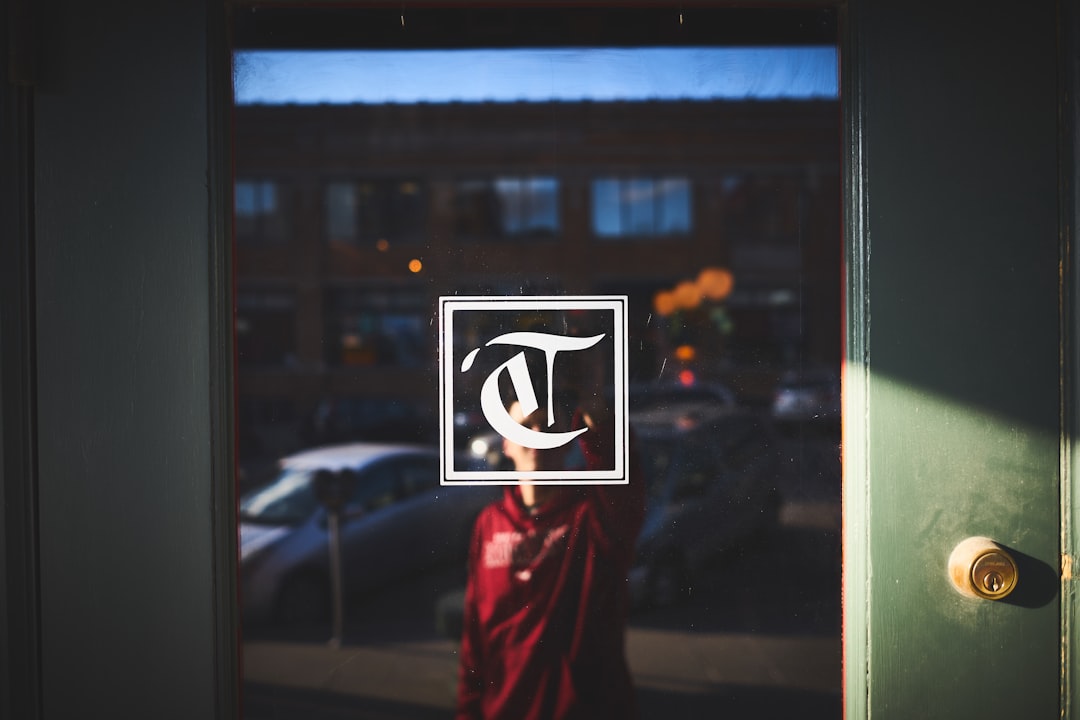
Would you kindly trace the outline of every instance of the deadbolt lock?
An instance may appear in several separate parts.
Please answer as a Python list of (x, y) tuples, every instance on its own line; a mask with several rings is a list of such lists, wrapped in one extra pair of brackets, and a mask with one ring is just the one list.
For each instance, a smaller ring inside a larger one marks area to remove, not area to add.
[(1018, 570), (1015, 561), (1005, 549), (991, 539), (984, 537), (970, 537), (955, 547), (949, 559), (949, 574), (953, 584), (959, 592), (967, 596), (992, 600), (999, 600), (1008, 596), (1014, 589), (1018, 581)]

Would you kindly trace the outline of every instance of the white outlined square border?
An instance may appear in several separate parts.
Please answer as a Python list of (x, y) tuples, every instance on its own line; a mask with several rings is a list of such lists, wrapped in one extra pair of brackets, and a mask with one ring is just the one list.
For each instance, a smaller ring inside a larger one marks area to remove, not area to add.
[[(503, 298), (460, 296), (444, 296), (439, 298), (439, 371), (440, 442), (441, 484), (446, 485), (517, 485), (523, 482), (552, 485), (628, 484), (629, 480), (629, 458), (627, 398), (627, 310), (628, 298), (624, 296), (546, 296)], [(453, 405), (455, 370), (460, 361), (454, 354), (454, 312), (476, 310), (506, 311), (601, 310), (613, 312), (613, 392), (612, 396), (614, 469), (566, 471), (535, 471), (519, 473), (515, 471), (480, 471), (458, 470), (454, 468), (454, 409)]]

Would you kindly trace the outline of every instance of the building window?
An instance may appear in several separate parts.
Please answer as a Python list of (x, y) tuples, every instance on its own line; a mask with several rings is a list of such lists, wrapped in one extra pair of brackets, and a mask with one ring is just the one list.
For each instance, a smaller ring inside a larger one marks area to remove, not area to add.
[(457, 183), (455, 190), (456, 231), (459, 238), (474, 240), (498, 240), (544, 238), (553, 238), (560, 230), (559, 195), (559, 181), (554, 177), (533, 176), (529, 177), (500, 177), (482, 180), (467, 180)]
[(238, 363), (245, 367), (291, 367), (296, 365), (296, 302), (294, 292), (286, 290), (263, 290), (241, 289), (237, 294), (237, 309), (236, 324)]
[(327, 291), (325, 309), (327, 327), (326, 358), (327, 365), (332, 367), (357, 366), (371, 366), (414, 368), (421, 367), (430, 360), (428, 341), (429, 322), (426, 296), (423, 292), (410, 289), (394, 289), (334, 288)]
[(672, 177), (658, 178), (602, 178), (592, 181), (592, 225), (594, 234), (601, 238), (652, 237), (686, 235), (692, 227), (690, 182), (685, 178)]
[(364, 180), (330, 182), (325, 188), (326, 237), (329, 244), (345, 244), (353, 246), (384, 246), (388, 243), (421, 241), (425, 238), (427, 210), (425, 188), (420, 182), (409, 179), (370, 179)]
[(501, 229), (506, 236), (534, 236), (551, 237), (559, 230), (558, 203), (558, 183), (556, 179), (548, 177), (534, 177), (524, 178), (503, 177), (495, 179), (494, 186), (500, 209)]
[(236, 181), (234, 191), (234, 202), (236, 237), (238, 242), (254, 244), (283, 244), (287, 242), (290, 229), (289, 210), (283, 188), (277, 181), (242, 179)]

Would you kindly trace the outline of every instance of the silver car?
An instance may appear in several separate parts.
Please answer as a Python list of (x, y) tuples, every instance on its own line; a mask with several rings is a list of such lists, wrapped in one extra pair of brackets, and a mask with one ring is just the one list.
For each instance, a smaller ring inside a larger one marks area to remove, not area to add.
[(416, 445), (360, 443), (319, 448), (287, 457), (280, 462), (280, 474), (272, 482), (245, 495), (240, 502), (241, 594), (246, 621), (311, 622), (328, 618), (331, 605), (329, 576), (328, 513), (318, 495), (316, 476), (336, 475), (344, 486), (340, 531), (345, 599), (365, 595), (407, 576), (448, 562), (465, 562), (469, 535), (476, 515), (495, 495), (483, 487), (440, 487), (439, 456), (434, 448)]

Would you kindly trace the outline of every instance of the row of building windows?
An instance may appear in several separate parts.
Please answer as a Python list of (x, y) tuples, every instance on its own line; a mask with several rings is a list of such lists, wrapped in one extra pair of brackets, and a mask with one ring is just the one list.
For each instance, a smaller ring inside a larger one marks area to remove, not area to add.
[[(456, 182), (453, 192), (453, 229), (458, 238), (475, 241), (544, 239), (557, 237), (562, 228), (559, 179), (548, 176), (503, 176), (487, 179), (473, 179)], [(381, 241), (418, 242), (426, 238), (429, 203), (429, 189), (419, 179), (393, 179), (337, 181), (326, 184), (322, 199), (326, 242), (360, 246), (373, 245)], [(688, 235), (692, 229), (692, 204), (690, 180), (682, 177), (606, 177), (591, 181), (591, 224), (593, 235), (604, 240), (634, 237), (655, 238)], [(267, 180), (241, 179), (235, 183), (236, 236), (239, 242), (277, 244), (287, 243), (292, 214), (287, 186)]]

